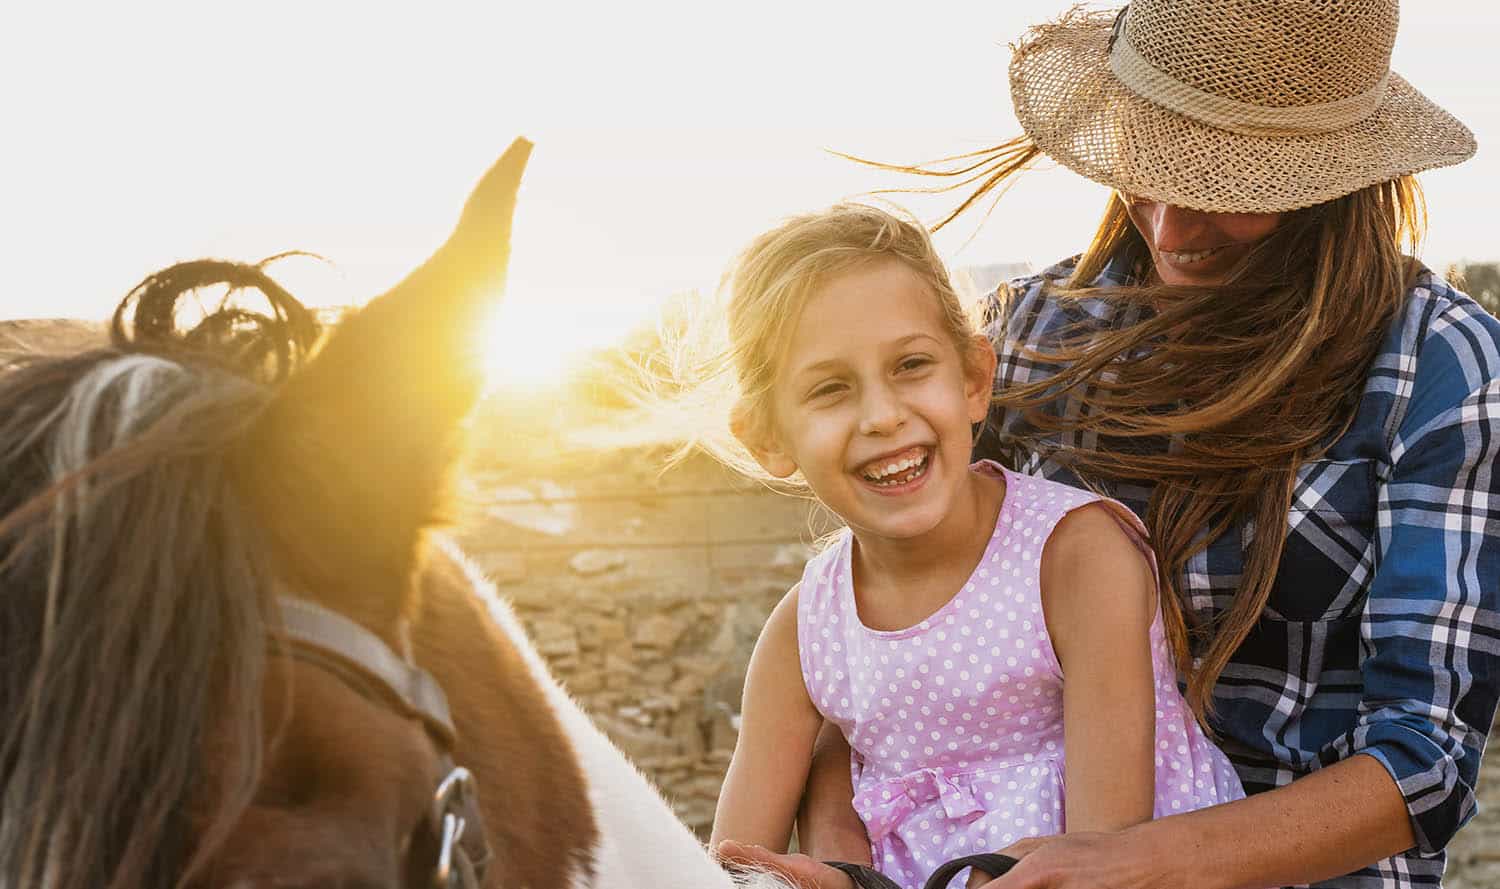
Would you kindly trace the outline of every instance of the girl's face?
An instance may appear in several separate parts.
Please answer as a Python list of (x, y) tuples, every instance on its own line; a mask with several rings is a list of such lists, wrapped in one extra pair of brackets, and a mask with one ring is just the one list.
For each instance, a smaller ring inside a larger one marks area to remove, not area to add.
[(970, 488), (971, 425), (987, 416), (995, 356), (982, 336), (972, 339), (968, 364), (945, 327), (938, 298), (920, 278), (898, 260), (884, 259), (843, 273), (824, 284), (808, 302), (795, 329), (773, 390), (774, 444), (759, 455), (768, 470), (783, 477), (800, 469), (815, 494), (854, 529), (885, 538), (910, 539), (935, 529)]
[(1130, 218), (1150, 249), (1157, 277), (1162, 284), (1211, 286), (1223, 283), (1228, 273), (1249, 251), (1254, 245), (1275, 230), (1285, 213), (1210, 213), (1192, 210), (1158, 202), (1123, 195)]

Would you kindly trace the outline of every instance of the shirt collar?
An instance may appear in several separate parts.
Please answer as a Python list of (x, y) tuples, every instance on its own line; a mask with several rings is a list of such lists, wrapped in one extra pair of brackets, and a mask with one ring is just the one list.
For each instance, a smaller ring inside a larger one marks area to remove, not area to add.
[(1090, 284), (1094, 287), (1105, 287), (1135, 285), (1141, 283), (1142, 250), (1128, 246), (1116, 252), (1104, 266), (1099, 274)]

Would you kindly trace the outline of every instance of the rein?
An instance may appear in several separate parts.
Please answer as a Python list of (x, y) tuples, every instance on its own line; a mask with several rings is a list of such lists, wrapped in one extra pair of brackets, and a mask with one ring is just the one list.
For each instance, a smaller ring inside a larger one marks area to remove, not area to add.
[(437, 743), (446, 775), (436, 786), (426, 820), (438, 850), (429, 889), (478, 889), (491, 855), (478, 815), (477, 785), (472, 773), (452, 761), (457, 737), (448, 703), (440, 684), (431, 674), (395, 653), (381, 638), (343, 615), (303, 599), (283, 595), (278, 599), (283, 629), (272, 645), (293, 658), (327, 669), (360, 694), (382, 703), (406, 718), (421, 720)]
[[(984, 873), (993, 879), (1005, 874), (1018, 863), (1017, 859), (998, 853), (980, 853), (962, 857), (946, 862), (933, 872), (925, 883), (923, 889), (948, 889), (953, 878), (966, 868), (971, 868)], [(827, 860), (825, 863), (848, 875), (857, 889), (900, 889), (899, 884), (869, 866)]]

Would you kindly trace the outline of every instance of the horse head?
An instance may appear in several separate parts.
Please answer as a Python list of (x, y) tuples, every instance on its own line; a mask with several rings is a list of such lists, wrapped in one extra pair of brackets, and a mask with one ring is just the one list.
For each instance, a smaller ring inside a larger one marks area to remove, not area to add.
[[(474, 332), (503, 287), (515, 197), (530, 145), (518, 140), (477, 184), (452, 235), (419, 269), (324, 336), (314, 316), (257, 266), (215, 261), (183, 263), (145, 279), (116, 311), (110, 346), (65, 356), (26, 356), (0, 372), (0, 729), (0, 886), (54, 889), (312, 889), (445, 889), (512, 886), (786, 887), (767, 873), (732, 878), (716, 865), (654, 790), (552, 679), (507, 607), (453, 545), (432, 538), (445, 519), (450, 476), (482, 377)], [(187, 330), (178, 329), (184, 298), (210, 285), (261, 292), (267, 310), (227, 303)]]
[[(581, 782), (559, 729), (516, 652), (501, 643), (450, 557), (426, 545), (429, 529), (441, 524), (463, 420), (479, 394), (481, 375), (473, 332), (503, 287), (513, 206), (530, 145), (519, 140), (477, 184), (452, 235), (425, 264), (338, 327), (319, 347), (315, 317), (257, 267), (221, 262), (185, 263), (148, 278), (120, 305), (110, 347), (67, 357), (26, 359), (0, 376), (0, 647), (0, 709), (10, 715), (0, 737), (0, 885), (64, 887), (211, 886), (424, 886), (486, 863), (522, 883), (540, 885), (567, 865), (529, 865), (545, 830), (560, 855), (593, 839)], [(183, 297), (209, 284), (262, 291), (269, 311), (226, 306), (186, 332), (176, 325)], [(482, 813), (473, 800), (474, 783), (497, 788)]]

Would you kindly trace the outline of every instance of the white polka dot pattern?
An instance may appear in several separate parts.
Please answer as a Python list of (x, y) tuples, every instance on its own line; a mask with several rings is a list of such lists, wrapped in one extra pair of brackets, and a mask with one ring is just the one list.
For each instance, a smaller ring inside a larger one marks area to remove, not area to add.
[[(937, 866), (957, 856), (999, 849), (1021, 838), (1064, 831), (1062, 677), (1044, 622), (1038, 586), (1041, 549), (1051, 531), (1066, 512), (1101, 498), (1088, 492), (1042, 479), (1015, 474), (987, 461), (976, 469), (1006, 478), (1007, 492), (993, 536), (975, 572), (951, 600), (919, 624), (902, 630), (877, 632), (862, 625), (851, 585), (849, 533), (807, 564), (799, 596), (799, 642), (804, 679), (814, 705), (843, 731), (854, 753), (852, 767), (856, 809), (869, 831), (876, 867), (904, 887), (919, 887)], [(1203, 736), (1180, 694), (1159, 613), (1150, 630), (1157, 698), (1156, 813), (1157, 817), (1243, 797), (1243, 790), (1227, 758)], [(1137, 524), (1130, 529), (1143, 542), (1146, 532)]]

